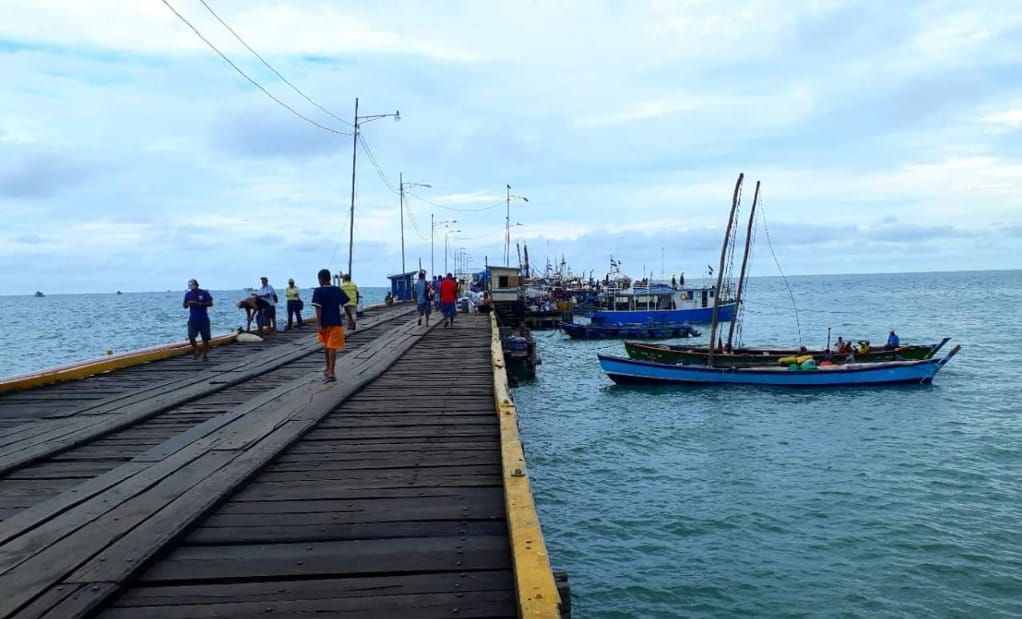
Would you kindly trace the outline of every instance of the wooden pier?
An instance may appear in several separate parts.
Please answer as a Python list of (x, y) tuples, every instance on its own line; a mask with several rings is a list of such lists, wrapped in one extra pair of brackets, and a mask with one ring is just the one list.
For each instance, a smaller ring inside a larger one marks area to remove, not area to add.
[(571, 602), (561, 604), (535, 511), (495, 323), (489, 315), (460, 315), (453, 329), (419, 327), (406, 306), (371, 309), (337, 360), (338, 383), (322, 382), (322, 355), (310, 329), (280, 333), (254, 345), (225, 342), (204, 362), (159, 350), (115, 360), (120, 368), (79, 366), (0, 385), (0, 617), (196, 618), (201, 617), (537, 617), (553, 619), (566, 615)]

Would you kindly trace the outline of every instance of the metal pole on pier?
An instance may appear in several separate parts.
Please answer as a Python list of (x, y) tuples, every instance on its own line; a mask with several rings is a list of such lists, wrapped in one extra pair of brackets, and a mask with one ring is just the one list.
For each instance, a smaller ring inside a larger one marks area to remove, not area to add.
[(401, 272), (402, 276), (406, 271), (405, 266), (405, 249), (404, 236), (403, 215), (404, 193), (403, 172), (399, 172), (399, 186), (400, 190), (399, 194), (400, 212), (401, 249), (401, 257), (402, 261)]
[(356, 96), (355, 103), (355, 110), (353, 128), (353, 151), (352, 164), (351, 187), (351, 197), (349, 219), (349, 250), (347, 272), (350, 276), (352, 269), (353, 245), (354, 213), (355, 199), (356, 165), (358, 134), (359, 129), (358, 106), (358, 99)]

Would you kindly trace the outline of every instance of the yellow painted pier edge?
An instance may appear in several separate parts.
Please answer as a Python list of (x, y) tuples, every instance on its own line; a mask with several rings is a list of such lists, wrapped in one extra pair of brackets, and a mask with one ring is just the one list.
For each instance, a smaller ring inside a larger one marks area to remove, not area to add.
[[(187, 354), (191, 352), (190, 344), (185, 341), (136, 350), (104, 358), (92, 360), (41, 370), (37, 372), (0, 379), (0, 394), (16, 391), (32, 389), (54, 384), (73, 381), (104, 373)], [(238, 333), (232, 333), (212, 338), (209, 343), (211, 348), (234, 343)], [(304, 320), (305, 324), (316, 324), (315, 315)], [(383, 306), (379, 304), (366, 307), (367, 309)]]
[(491, 361), (493, 369), (495, 404), (500, 424), (502, 459), (502, 471), (507, 519), (512, 549), (513, 567), (520, 618), (560, 619), (560, 600), (530, 487), (522, 444), (519, 435), (516, 409), (510, 395), (502, 347), (495, 315), (491, 312)]
[[(16, 376), (0, 381), (0, 394), (15, 391), (32, 389), (48, 385), (78, 380), (91, 376), (186, 354), (192, 352), (189, 342), (178, 342), (129, 352), (102, 359), (98, 359), (44, 370), (26, 375)], [(209, 343), (212, 348), (234, 342), (237, 334), (229, 334), (212, 338)]]

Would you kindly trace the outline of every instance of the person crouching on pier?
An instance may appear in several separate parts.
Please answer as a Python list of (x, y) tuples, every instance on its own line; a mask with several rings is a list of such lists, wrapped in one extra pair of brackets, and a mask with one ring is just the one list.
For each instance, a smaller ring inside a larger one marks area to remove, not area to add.
[(337, 351), (345, 349), (345, 337), (342, 317), (344, 313), (344, 306), (349, 300), (348, 296), (339, 287), (331, 285), (331, 275), (329, 269), (321, 269), (318, 273), (318, 280), (320, 285), (313, 293), (312, 301), (319, 326), (318, 337), (319, 341), (324, 344), (325, 356), (325, 382), (336, 382), (335, 367)]
[[(207, 353), (211, 337), (210, 323), (207, 308), (213, 306), (213, 299), (210, 293), (200, 288), (197, 280), (192, 279), (188, 281), (188, 290), (184, 296), (183, 307), (189, 310), (189, 317), (187, 327), (188, 338), (191, 345), (194, 359), (201, 357), (203, 361), (207, 360)], [(196, 336), (201, 336), (202, 344), (197, 346)]]

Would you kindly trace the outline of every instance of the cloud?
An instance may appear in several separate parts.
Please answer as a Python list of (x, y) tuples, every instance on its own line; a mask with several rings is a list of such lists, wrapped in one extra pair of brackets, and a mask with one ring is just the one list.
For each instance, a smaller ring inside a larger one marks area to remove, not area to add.
[(3, 156), (0, 160), (0, 196), (12, 198), (39, 199), (50, 197), (82, 182), (95, 172), (95, 168), (62, 153), (35, 149), (23, 151), (19, 154)]
[[(739, 0), (726, 8), (708, 1), (587, 4), (450, 1), (437, 6), (403, 1), (390, 5), (221, 0), (213, 5), (274, 66), (324, 106), (348, 119), (355, 96), (366, 114), (402, 110), (403, 121), (365, 124), (363, 133), (390, 185), (403, 178), (434, 185), (406, 201), (403, 220), (407, 263), (430, 259), (430, 217), (459, 220), (449, 245), (468, 248), (476, 265), (503, 254), (505, 184), (531, 201), (511, 203), (512, 239), (527, 239), (534, 256), (564, 253), (576, 268), (603, 269), (612, 251), (636, 270), (664, 262), (675, 270), (699, 270), (718, 253), (736, 172), (748, 173), (743, 209), (751, 203), (752, 180), (763, 179), (763, 209), (779, 259), (794, 272), (1019, 267), (1018, 227), (1022, 225), (1022, 149), (1017, 141), (1021, 8), (953, 7), (940, 1), (878, 5), (852, 0), (795, 4), (772, 0)], [(1, 270), (18, 263), (24, 272), (6, 272), (9, 291), (34, 291), (38, 274), (58, 270), (69, 285), (105, 281), (124, 289), (179, 287), (191, 275), (242, 285), (265, 269), (275, 280), (346, 262), (351, 136), (333, 136), (300, 121), (243, 80), (158, 2), (9, 0), (0, 27), (0, 70), (6, 78), (0, 112), (0, 205), (8, 225), (0, 234)], [(400, 269), (401, 223), (397, 198), (362, 152), (358, 153), (355, 270), (363, 286)], [(172, 1), (234, 61), (276, 95), (316, 120), (335, 122), (281, 83), (193, 0)], [(760, 233), (757, 246), (761, 268), (769, 265)], [(442, 260), (443, 238), (436, 237), (436, 260)]]
[(325, 131), (291, 116), (286, 112), (268, 103), (263, 105), (253, 104), (242, 109), (222, 110), (214, 121), (212, 139), (214, 144), (228, 154), (250, 157), (278, 158), (313, 157), (351, 148), (351, 138)]

